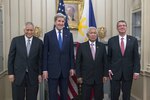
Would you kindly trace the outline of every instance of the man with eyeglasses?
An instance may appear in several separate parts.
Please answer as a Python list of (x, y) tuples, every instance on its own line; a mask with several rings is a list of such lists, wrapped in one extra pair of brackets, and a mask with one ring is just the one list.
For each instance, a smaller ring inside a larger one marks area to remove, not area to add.
[(117, 22), (117, 29), (119, 33), (120, 34), (109, 39), (108, 44), (108, 54), (109, 72), (109, 76), (111, 84), (111, 100), (119, 100), (120, 90), (121, 88), (123, 95), (123, 100), (130, 100), (130, 98), (132, 83), (133, 79), (136, 80), (139, 78), (140, 68), (140, 59), (138, 51), (138, 42), (136, 38), (132, 36), (128, 35), (127, 36), (126, 29), (127, 31), (127, 26), (126, 21), (122, 20), (121, 20)]

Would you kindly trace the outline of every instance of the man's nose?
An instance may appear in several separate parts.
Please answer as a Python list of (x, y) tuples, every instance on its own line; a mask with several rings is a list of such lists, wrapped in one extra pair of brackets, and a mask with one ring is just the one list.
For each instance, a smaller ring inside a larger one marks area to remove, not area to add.
[(32, 31), (28, 31), (28, 33), (32, 33)]

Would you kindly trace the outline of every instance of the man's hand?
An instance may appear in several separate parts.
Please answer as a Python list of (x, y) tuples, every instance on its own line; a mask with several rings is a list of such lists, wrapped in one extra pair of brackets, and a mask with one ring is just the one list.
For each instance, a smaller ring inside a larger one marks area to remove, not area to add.
[(103, 83), (107, 83), (106, 82), (108, 79), (108, 77), (103, 77)]
[(15, 78), (14, 79), (14, 75), (9, 75), (8, 78), (10, 82), (14, 82)]
[(82, 84), (83, 83), (83, 79), (80, 77), (81, 78), (77, 78), (77, 83)]
[(109, 70), (109, 77), (111, 81), (112, 79), (113, 74), (111, 70)]
[(43, 71), (43, 79), (48, 80), (48, 71)]
[(139, 73), (134, 73), (133, 75), (133, 79), (136, 80), (139, 78)]
[(38, 80), (40, 84), (42, 81), (42, 76), (40, 75), (38, 75)]
[(74, 76), (75, 74), (75, 70), (74, 69), (70, 69), (70, 76)]

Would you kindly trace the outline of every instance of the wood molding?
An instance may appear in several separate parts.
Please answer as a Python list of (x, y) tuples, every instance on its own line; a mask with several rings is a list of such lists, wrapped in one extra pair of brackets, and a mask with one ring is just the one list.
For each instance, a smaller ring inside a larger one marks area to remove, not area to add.
[(136, 96), (132, 94), (131, 93), (131, 97), (135, 99), (136, 100), (142, 100)]
[(150, 77), (150, 71), (142, 71), (141, 70), (140, 75), (144, 77), (145, 76), (146, 77)]
[(2, 71), (0, 74), (0, 79), (5, 76), (7, 75), (7, 69), (6, 71)]

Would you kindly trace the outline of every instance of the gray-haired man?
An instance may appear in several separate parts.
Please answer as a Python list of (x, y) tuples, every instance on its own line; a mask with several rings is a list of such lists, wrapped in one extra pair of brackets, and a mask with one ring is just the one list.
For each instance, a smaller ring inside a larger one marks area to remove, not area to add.
[(97, 41), (97, 29), (94, 27), (90, 27), (88, 31), (87, 36), (89, 39), (89, 41), (85, 42), (80, 45), (77, 53), (76, 62), (76, 71), (78, 79), (78, 81), (80, 84), (84, 84), (82, 86), (82, 100), (90, 100), (90, 97), (92, 88), (94, 88), (94, 100), (103, 100), (103, 80), (106, 81), (107, 77), (107, 72), (108, 74), (107, 67), (107, 59), (105, 46), (104, 44)]
[(59, 13), (57, 13), (54, 19), (55, 23), (55, 29), (52, 30), (46, 33), (44, 37), (44, 48), (43, 65), (43, 75), (44, 79), (48, 79), (49, 93), (49, 99), (52, 100), (58, 100), (58, 96), (57, 91), (58, 86), (59, 86), (60, 94), (60, 99), (63, 100), (67, 100), (68, 86), (68, 82), (69, 74), (70, 72), (70, 76), (74, 75), (74, 69), (73, 71), (74, 63), (73, 38), (71, 33), (67, 30), (64, 29), (65, 19), (66, 18), (63, 14)]

